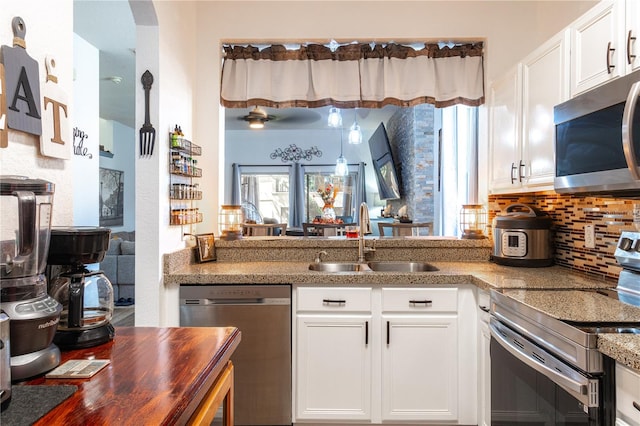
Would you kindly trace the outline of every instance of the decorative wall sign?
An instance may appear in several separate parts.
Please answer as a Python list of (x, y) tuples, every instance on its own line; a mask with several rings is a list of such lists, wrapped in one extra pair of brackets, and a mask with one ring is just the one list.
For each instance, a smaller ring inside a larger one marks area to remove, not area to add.
[(40, 139), (40, 148), (42, 155), (58, 158), (67, 159), (71, 158), (71, 145), (67, 139), (70, 136), (68, 110), (67, 111), (68, 99), (67, 94), (59, 87), (57, 76), (54, 74), (57, 61), (52, 57), (48, 55), (45, 59), (45, 65), (47, 73), (47, 77), (43, 90), (44, 101), (42, 119), (42, 135)]
[(322, 152), (315, 146), (304, 150), (298, 147), (294, 144), (290, 144), (289, 146), (284, 149), (278, 148), (270, 154), (270, 158), (273, 159), (280, 157), (282, 162), (297, 162), (303, 159), (307, 161), (311, 160), (313, 156), (322, 157)]
[(88, 139), (88, 134), (81, 130), (77, 127), (74, 127), (73, 132), (73, 151), (74, 155), (78, 156), (87, 157), (92, 160), (92, 155), (84, 145), (85, 140)]
[(8, 133), (6, 113), (6, 92), (5, 86), (4, 67), (2, 63), (0, 63), (0, 148), (6, 148), (8, 145)]
[(119, 226), (123, 226), (124, 210), (123, 202), (124, 198), (124, 190), (123, 171), (113, 170), (112, 169), (100, 168), (100, 206), (99, 225), (108, 227)]
[(19, 17), (14, 17), (12, 21), (12, 27), (14, 35), (13, 47), (5, 46), (0, 47), (2, 60), (5, 70), (5, 79), (7, 114), (7, 126), (12, 129), (36, 135), (42, 135), (42, 126), (40, 108), (40, 91), (39, 68), (37, 61), (27, 55), (25, 38), (26, 30), (26, 23)]

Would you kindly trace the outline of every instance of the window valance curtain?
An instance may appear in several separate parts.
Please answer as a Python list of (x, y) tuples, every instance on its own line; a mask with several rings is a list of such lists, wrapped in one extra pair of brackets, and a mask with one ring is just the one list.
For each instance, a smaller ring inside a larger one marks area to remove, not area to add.
[(398, 44), (349, 44), (333, 48), (317, 44), (304, 45), (293, 50), (279, 44), (266, 47), (225, 45), (221, 87), (221, 105), (230, 108), (245, 108), (258, 105), (277, 108), (300, 107), (312, 108), (332, 105), (341, 108), (380, 108), (388, 104), (406, 107), (424, 103), (434, 104), (437, 108), (459, 104), (477, 106), (484, 103), (483, 42), (441, 47), (437, 44), (426, 44), (420, 49)]

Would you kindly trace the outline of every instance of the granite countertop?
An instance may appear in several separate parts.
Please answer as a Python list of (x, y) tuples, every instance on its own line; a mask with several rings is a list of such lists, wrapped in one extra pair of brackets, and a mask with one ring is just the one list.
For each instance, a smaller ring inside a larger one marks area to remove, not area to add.
[[(353, 285), (451, 285), (470, 284), (484, 290), (503, 289), (565, 289), (570, 290), (608, 288), (615, 287), (615, 283), (576, 272), (557, 266), (542, 268), (518, 268), (499, 265), (487, 261), (471, 262), (456, 262), (436, 261), (428, 262), (437, 267), (439, 271), (427, 272), (321, 272), (309, 270), (309, 262), (299, 261), (231, 262), (217, 261), (180, 267), (165, 275), (165, 284), (171, 285), (188, 284), (236, 284), (247, 283), (264, 284)], [(640, 310), (603, 296), (595, 302), (591, 302), (590, 310), (585, 309), (584, 297), (571, 297), (571, 292), (566, 292), (562, 304), (561, 314), (584, 318), (590, 311), (593, 318), (623, 318), (640, 321)], [(603, 334), (598, 336), (598, 346), (602, 353), (607, 355), (619, 362), (640, 372), (640, 335), (628, 334)], [(558, 314), (558, 305), (550, 302), (544, 310)]]

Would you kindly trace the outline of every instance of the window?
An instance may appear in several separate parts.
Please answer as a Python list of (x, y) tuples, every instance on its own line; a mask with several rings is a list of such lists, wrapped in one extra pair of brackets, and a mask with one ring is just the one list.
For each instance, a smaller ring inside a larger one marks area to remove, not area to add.
[(275, 174), (243, 173), (241, 176), (241, 199), (245, 220), (251, 220), (257, 223), (264, 223), (265, 221), (274, 220), (278, 223), (288, 223), (289, 207), (289, 174)]
[(305, 173), (305, 222), (312, 222), (315, 217), (321, 215), (324, 204), (322, 198), (318, 192), (318, 188), (324, 187), (328, 183), (332, 183), (336, 191), (334, 209), (337, 217), (341, 218), (346, 223), (350, 223), (354, 221), (356, 207), (354, 204), (354, 188), (357, 181), (357, 173), (352, 172), (347, 176), (343, 177), (333, 176), (331, 172), (316, 172), (312, 173)]

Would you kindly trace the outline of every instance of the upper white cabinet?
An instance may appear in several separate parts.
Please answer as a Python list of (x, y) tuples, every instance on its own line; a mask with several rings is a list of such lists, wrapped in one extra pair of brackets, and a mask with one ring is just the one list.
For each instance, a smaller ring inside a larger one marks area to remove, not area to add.
[(571, 25), (571, 95), (574, 96), (587, 90), (632, 71), (640, 66), (638, 33), (640, 32), (640, 7), (637, 0), (607, 0), (599, 3)]
[(553, 116), (553, 107), (569, 98), (569, 81), (567, 69), (569, 54), (569, 31), (565, 30), (549, 40), (521, 61), (518, 65), (492, 84), (489, 90), (490, 150), (491, 165), (490, 170), (490, 189), (492, 193), (532, 191), (552, 188), (555, 171), (554, 149), (555, 131)]
[(626, 50), (625, 55), (627, 73), (640, 68), (640, 2), (636, 0), (627, 0), (625, 4), (626, 6), (625, 14), (626, 18), (625, 35), (626, 40), (625, 45)]

